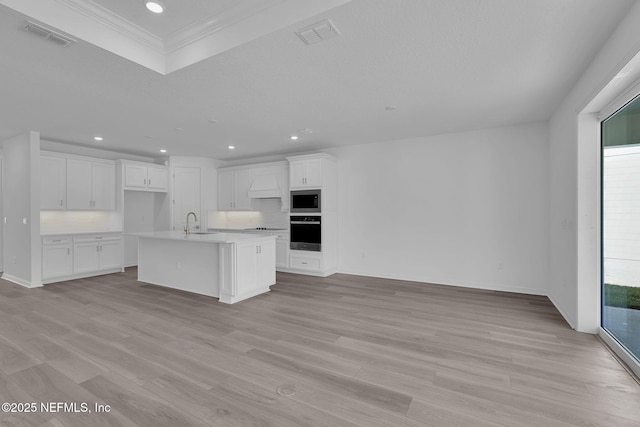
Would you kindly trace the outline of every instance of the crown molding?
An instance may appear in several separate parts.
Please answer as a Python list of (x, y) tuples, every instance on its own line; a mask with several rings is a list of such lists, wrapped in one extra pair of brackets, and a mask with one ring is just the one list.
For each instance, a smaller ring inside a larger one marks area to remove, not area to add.
[(159, 53), (164, 54), (164, 44), (161, 38), (91, 0), (54, 0), (59, 4), (77, 12), (103, 26), (105, 26), (142, 45)]
[(214, 34), (230, 27), (239, 22), (261, 13), (266, 10), (273, 7), (285, 0), (242, 0), (227, 5), (204, 17), (199, 20), (176, 31), (170, 35), (164, 40), (165, 50), (166, 54), (174, 53)]
[(238, 0), (228, 3), (212, 13), (174, 32), (164, 39), (91, 0), (0, 0), (0, 3), (40, 22), (164, 75), (168, 74), (270, 33), (302, 21), (351, 1), (346, 0)]

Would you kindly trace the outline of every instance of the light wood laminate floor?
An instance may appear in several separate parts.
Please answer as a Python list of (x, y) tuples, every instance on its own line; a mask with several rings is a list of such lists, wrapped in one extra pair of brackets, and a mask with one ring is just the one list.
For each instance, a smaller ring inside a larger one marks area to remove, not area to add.
[[(123, 273), (61, 283), (31, 290), (0, 280), (0, 401), (18, 403), (41, 402), (86, 403), (93, 413), (56, 412), (0, 413), (1, 426), (187, 426), (191, 425), (268, 426), (640, 426), (640, 387), (595, 337), (571, 330), (547, 298), (338, 274), (325, 279), (281, 273), (271, 292), (231, 306), (218, 303), (215, 299), (136, 282), (136, 269)], [(111, 406), (109, 413), (93, 412), (95, 403)]]

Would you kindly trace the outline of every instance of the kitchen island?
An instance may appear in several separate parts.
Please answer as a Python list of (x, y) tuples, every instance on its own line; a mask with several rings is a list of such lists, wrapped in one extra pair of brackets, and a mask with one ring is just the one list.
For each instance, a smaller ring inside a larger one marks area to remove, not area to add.
[(138, 280), (144, 282), (219, 298), (220, 302), (232, 304), (269, 291), (271, 285), (275, 284), (275, 236), (267, 235), (236, 233), (197, 233), (187, 234), (175, 231), (133, 233), (138, 239)]

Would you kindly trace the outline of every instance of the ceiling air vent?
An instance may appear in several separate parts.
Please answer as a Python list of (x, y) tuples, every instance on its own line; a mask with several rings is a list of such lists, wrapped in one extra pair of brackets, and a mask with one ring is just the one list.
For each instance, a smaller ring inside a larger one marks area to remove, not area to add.
[(56, 44), (60, 46), (66, 47), (77, 42), (77, 41), (52, 29), (46, 27), (40, 24), (35, 23), (31, 21), (27, 21), (24, 27), (25, 31), (31, 32)]
[(340, 33), (329, 19), (316, 23), (296, 32), (296, 33), (302, 40), (304, 42), (309, 45), (318, 43), (331, 38), (337, 37)]

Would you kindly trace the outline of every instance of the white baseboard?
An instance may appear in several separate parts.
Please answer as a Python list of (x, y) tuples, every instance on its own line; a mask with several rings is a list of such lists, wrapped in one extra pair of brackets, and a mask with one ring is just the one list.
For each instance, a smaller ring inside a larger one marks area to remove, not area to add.
[(99, 276), (109, 274), (124, 272), (124, 268), (116, 268), (114, 269), (103, 270), (98, 272), (91, 272), (59, 277), (51, 278), (47, 278), (43, 280), (43, 284), (49, 284), (79, 279)]
[(28, 288), (33, 288), (42, 287), (43, 285), (42, 283), (38, 281), (33, 283), (18, 277), (3, 273), (2, 275), (2, 279), (19, 285)]
[(547, 296), (552, 303), (572, 329), (576, 330), (576, 327), (571, 320), (573, 320), (568, 316), (567, 315), (567, 311), (550, 292)]
[(531, 295), (548, 296), (547, 290), (527, 288), (520, 288), (479, 283), (465, 282), (448, 283), (440, 281), (431, 281), (422, 277), (401, 276), (396, 276), (366, 272), (361, 272), (350, 270), (343, 270), (339, 269), (338, 273), (361, 276), (405, 281), (420, 282), (427, 284), (431, 284), (462, 287), (469, 288), (493, 291), (498, 291), (525, 294)]

